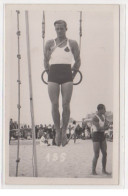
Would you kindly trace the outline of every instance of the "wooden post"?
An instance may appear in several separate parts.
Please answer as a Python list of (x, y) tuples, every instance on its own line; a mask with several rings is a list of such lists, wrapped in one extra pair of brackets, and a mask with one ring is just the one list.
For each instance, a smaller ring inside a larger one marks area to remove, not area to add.
[(30, 47), (29, 32), (29, 20), (28, 11), (25, 11), (26, 28), (26, 36), (27, 46), (27, 50), (28, 66), (29, 81), (29, 85), (30, 101), (30, 109), (31, 115), (32, 131), (33, 146), (33, 150), (34, 166), (34, 177), (37, 177), (38, 176), (37, 167), (37, 162), (36, 147), (35, 134), (35, 130), (34, 115), (34, 109), (33, 100), (32, 85), (31, 67), (30, 51)]

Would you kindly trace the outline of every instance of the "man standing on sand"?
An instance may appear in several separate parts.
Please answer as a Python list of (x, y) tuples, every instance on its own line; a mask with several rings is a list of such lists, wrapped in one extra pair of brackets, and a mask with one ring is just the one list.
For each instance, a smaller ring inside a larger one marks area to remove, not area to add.
[(92, 128), (92, 135), (93, 147), (94, 155), (92, 163), (92, 173), (93, 175), (97, 175), (96, 170), (97, 162), (99, 157), (100, 149), (102, 153), (102, 173), (105, 174), (109, 175), (110, 174), (106, 171), (107, 155), (107, 144), (105, 136), (105, 130), (107, 130), (109, 129), (109, 125), (107, 121), (106, 120), (105, 116), (106, 110), (105, 105), (101, 104), (100, 103), (97, 107), (97, 112), (93, 118), (92, 123), (93, 123)]

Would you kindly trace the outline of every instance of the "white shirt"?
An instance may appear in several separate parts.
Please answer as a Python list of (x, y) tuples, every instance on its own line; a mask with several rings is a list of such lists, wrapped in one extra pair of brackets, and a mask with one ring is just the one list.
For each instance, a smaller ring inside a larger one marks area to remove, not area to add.
[(62, 47), (63, 48), (59, 47), (56, 47), (56, 43), (54, 39), (54, 44), (56, 48), (53, 51), (51, 55), (51, 57), (49, 62), (50, 66), (52, 64), (72, 64), (73, 60), (73, 55), (71, 51), (71, 49), (69, 45), (69, 40), (67, 40), (67, 42), (66, 46)]
[[(98, 115), (94, 115), (99, 119), (99, 126), (102, 127), (104, 126), (105, 122), (105, 116), (103, 114), (102, 116), (104, 120), (102, 121), (100, 117)], [(97, 132), (97, 127), (94, 125), (92, 125), (91, 128), (91, 132)]]

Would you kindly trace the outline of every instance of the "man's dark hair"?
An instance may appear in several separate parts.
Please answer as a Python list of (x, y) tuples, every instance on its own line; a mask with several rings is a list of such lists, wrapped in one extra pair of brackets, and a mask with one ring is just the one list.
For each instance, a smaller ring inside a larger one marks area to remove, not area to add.
[(73, 124), (76, 124), (76, 121), (73, 121)]
[(58, 20), (54, 22), (54, 26), (57, 24), (64, 24), (66, 28), (67, 31), (67, 23), (63, 20)]
[(97, 109), (98, 111), (106, 107), (105, 106), (104, 104), (99, 104), (97, 107)]

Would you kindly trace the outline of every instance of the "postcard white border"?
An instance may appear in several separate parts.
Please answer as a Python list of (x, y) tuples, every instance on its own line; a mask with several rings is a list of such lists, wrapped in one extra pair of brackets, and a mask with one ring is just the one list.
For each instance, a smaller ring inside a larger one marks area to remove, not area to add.
[[(101, 4), (99, 3), (103, 4), (107, 4), (105, 3), (110, 4), (108, 3), (113, 4), (117, 4), (117, 1), (84, 1), (85, 5), (86, 3), (89, 4), (95, 4), (93, 3), (97, 4)], [(3, 4), (6, 3), (10, 4), (11, 3), (19, 3), (17, 4), (21, 3), (25, 4), (30, 3), (30, 1), (26, 2), (27, 1), (19, 1), (21, 0), (17, 1), (11, 1), (13, 2), (7, 1), (5, 0)], [(54, 3), (52, 1), (36, 1), (36, 4), (41, 3), (45, 3), (47, 2), (47, 4), (50, 2)], [(121, 101), (122, 107), (124, 104), (124, 92), (123, 95), (121, 95), (122, 100)], [(120, 139), (120, 145), (123, 146), (124, 144), (122, 137)], [(123, 89), (124, 86), (124, 81), (120, 80), (120, 82)], [(124, 137), (124, 135), (122, 127), (121, 128), (121, 132), (123, 137)], [(122, 68), (122, 73), (124, 76), (124, 68)], [(70, 2), (64, 1), (64, 3), (70, 4)], [(78, 2), (80, 5), (80, 3), (82, 4), (80, 1), (75, 1), (76, 3)], [(122, 120), (120, 119), (122, 122), (122, 126), (124, 122), (123, 118)], [(33, 3), (35, 3), (35, 1), (31, 1), (31, 5)], [(123, 3), (121, 0), (119, 3)], [(122, 150), (120, 148), (120, 150), (122, 154)], [(123, 66), (122, 64), (121, 68)], [(124, 110), (125, 109), (121, 110), (124, 111)], [(122, 165), (122, 164), (123, 163), (119, 164)], [(121, 161), (121, 156), (120, 159)], [(56, 3), (58, 3), (57, 1)], [(123, 184), (122, 182), (121, 184)], [(123, 90), (122, 91), (123, 93)]]

